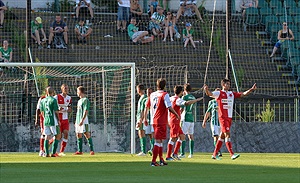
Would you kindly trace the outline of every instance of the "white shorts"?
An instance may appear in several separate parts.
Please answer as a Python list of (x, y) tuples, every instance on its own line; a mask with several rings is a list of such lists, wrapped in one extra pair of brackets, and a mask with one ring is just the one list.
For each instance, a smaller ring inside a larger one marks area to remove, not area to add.
[(151, 124), (147, 126), (143, 125), (145, 126), (143, 126), (145, 131), (145, 134), (150, 134), (154, 133), (154, 129), (152, 124)]
[(133, 40), (139, 36), (146, 31), (138, 31), (134, 33), (131, 38)]
[(220, 131), (221, 127), (216, 125), (213, 125), (211, 124), (212, 137), (217, 136), (221, 135), (220, 134)]
[(192, 135), (194, 134), (194, 122), (188, 122), (182, 121), (181, 127), (184, 134), (187, 135), (187, 134)]
[(91, 130), (90, 129), (90, 125), (88, 124), (84, 124), (81, 126), (78, 125), (80, 124), (75, 123), (75, 131), (77, 134), (81, 133), (90, 132)]
[(60, 132), (59, 126), (44, 126), (44, 128), (43, 135), (47, 135), (47, 136), (51, 135), (55, 136), (56, 135)]

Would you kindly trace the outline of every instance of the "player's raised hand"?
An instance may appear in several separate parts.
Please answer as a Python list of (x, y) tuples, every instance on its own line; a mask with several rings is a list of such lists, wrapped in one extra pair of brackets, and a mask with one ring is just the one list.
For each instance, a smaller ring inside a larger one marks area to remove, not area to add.
[(253, 91), (256, 90), (257, 86), (256, 88), (256, 83), (252, 86), (251, 90)]
[(204, 83), (203, 88), (204, 91), (208, 90), (208, 86), (205, 84)]

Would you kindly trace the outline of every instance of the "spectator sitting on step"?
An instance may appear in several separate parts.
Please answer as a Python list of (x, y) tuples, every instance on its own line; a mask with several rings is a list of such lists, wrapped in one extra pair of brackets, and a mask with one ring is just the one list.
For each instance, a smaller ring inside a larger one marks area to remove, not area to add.
[(204, 22), (198, 9), (197, 4), (197, 0), (180, 0), (180, 5), (179, 10), (178, 10), (176, 19), (178, 20), (179, 19), (181, 15), (188, 16), (193, 16), (194, 14), (195, 13), (201, 22), (204, 23)]
[(186, 26), (184, 30), (183, 28), (183, 34), (182, 32), (183, 37), (184, 47), (185, 50), (189, 42), (191, 42), (191, 43), (195, 50), (196, 48), (193, 38), (194, 31), (191, 27), (193, 26), (189, 23), (185, 23), (187, 24), (184, 26)]
[(158, 6), (157, 8), (157, 12), (154, 12), (149, 23), (149, 29), (155, 37), (156, 36), (162, 36), (163, 34), (161, 33), (163, 24), (165, 19), (165, 15), (163, 13), (164, 11), (162, 7)]
[(283, 22), (283, 29), (278, 31), (278, 43), (277, 41), (274, 47), (271, 55), (269, 56), (272, 57), (273, 57), (277, 50), (285, 40), (294, 40), (294, 36), (292, 30), (289, 29), (286, 22)]
[(150, 13), (150, 18), (152, 16), (154, 12), (157, 12), (158, 1), (156, 0), (151, 0), (149, 7), (148, 14)]
[[(4, 40), (3, 43), (3, 47), (0, 47), (0, 62), (10, 62), (12, 61), (13, 51), (11, 47), (8, 47), (8, 45), (9, 45), (7, 40)], [(4, 75), (3, 74), (3, 70), (4, 69), (0, 68), (0, 76)], [(15, 71), (15, 68), (13, 67), (8, 68), (11, 69), (13, 71)]]
[(94, 15), (93, 10), (91, 6), (91, 0), (76, 0), (76, 20), (78, 20), (80, 8), (88, 8), (88, 9), (90, 13), (91, 19), (94, 19)]
[(141, 22), (142, 18), (143, 10), (139, 3), (139, 0), (131, 0), (130, 9), (131, 15), (130, 13), (130, 18), (135, 17), (136, 19), (137, 23), (136, 27), (137, 25), (138, 27)]
[(136, 18), (132, 17), (134, 18), (131, 18), (131, 21), (128, 27), (128, 34), (131, 40), (134, 44), (145, 43), (151, 42), (155, 39), (154, 38), (153, 36), (150, 37), (146, 35), (148, 35), (148, 31), (138, 31), (138, 27), (134, 26), (136, 25)]
[(243, 21), (245, 21), (245, 17), (246, 9), (250, 7), (254, 7), (257, 8), (258, 6), (258, 0), (242, 0), (241, 3), (240, 8), (241, 6), (242, 14)]
[(173, 36), (175, 33), (175, 37), (180, 38), (180, 33), (179, 35), (178, 30), (176, 24), (176, 15), (174, 15), (170, 12), (167, 12), (167, 17), (166, 15), (164, 26), (165, 24), (164, 37), (163, 41), (165, 42), (167, 38), (168, 34), (170, 34), (170, 39), (172, 43), (174, 41)]
[(63, 36), (66, 46), (63, 48), (67, 48), (68, 40), (68, 28), (66, 24), (66, 23), (61, 20), (61, 16), (60, 15), (56, 15), (55, 21), (50, 25), (50, 32), (49, 37), (48, 44), (47, 48), (50, 49), (54, 36)]
[(42, 19), (40, 17), (36, 17), (36, 19), (31, 21), (31, 36), (35, 41), (38, 45), (39, 50), (40, 49), (44, 47), (41, 45), (41, 41), (39, 31), (40, 30), (43, 36), (43, 37), (42, 41), (46, 41), (47, 40), (46, 35), (44, 31), (42, 23)]
[(75, 31), (77, 38), (78, 43), (82, 42), (83, 43), (85, 44), (87, 39), (88, 39), (90, 35), (92, 32), (92, 28), (91, 28), (87, 25), (85, 24), (83, 20), (80, 20), (78, 24), (75, 27)]
[(0, 0), (0, 29), (4, 28), (3, 27), (4, 19), (4, 11), (8, 9), (7, 8), (3, 2), (1, 1), (3, 0)]

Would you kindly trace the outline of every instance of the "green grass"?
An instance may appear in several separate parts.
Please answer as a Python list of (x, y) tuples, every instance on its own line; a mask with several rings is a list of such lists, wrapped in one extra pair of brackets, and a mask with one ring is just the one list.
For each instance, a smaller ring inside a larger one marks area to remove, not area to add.
[(299, 172), (299, 162), (300, 158), (299, 154), (282, 154), (242, 153), (240, 158), (233, 160), (230, 159), (228, 154), (224, 154), (222, 160), (220, 161), (210, 159), (211, 154), (205, 153), (196, 153), (193, 159), (186, 158), (179, 161), (169, 162), (169, 166), (159, 167), (150, 167), (151, 157), (136, 157), (135, 155), (118, 153), (96, 153), (93, 157), (86, 153), (82, 156), (74, 156), (68, 153), (66, 157), (54, 158), (46, 158), (38, 157), (38, 153), (0, 153), (1, 167), (0, 182), (3, 183), (21, 183), (49, 182), (54, 183), (97, 182), (131, 182), (161, 182), (188, 183), (192, 182), (211, 183), (295, 183), (300, 183)]

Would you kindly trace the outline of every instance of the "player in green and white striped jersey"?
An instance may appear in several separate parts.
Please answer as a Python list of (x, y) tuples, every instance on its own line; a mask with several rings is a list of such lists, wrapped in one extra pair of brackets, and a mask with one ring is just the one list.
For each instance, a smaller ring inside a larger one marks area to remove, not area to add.
[[(218, 105), (216, 99), (211, 99), (208, 104), (208, 108), (204, 116), (203, 122), (202, 125), (203, 128), (206, 128), (206, 122), (209, 118), (210, 116), (210, 125), (212, 133), (212, 137), (214, 138), (214, 148), (216, 144), (219, 137), (220, 131), (220, 125), (218, 117)], [(218, 156), (222, 156), (221, 150), (220, 152), (219, 150)]]

